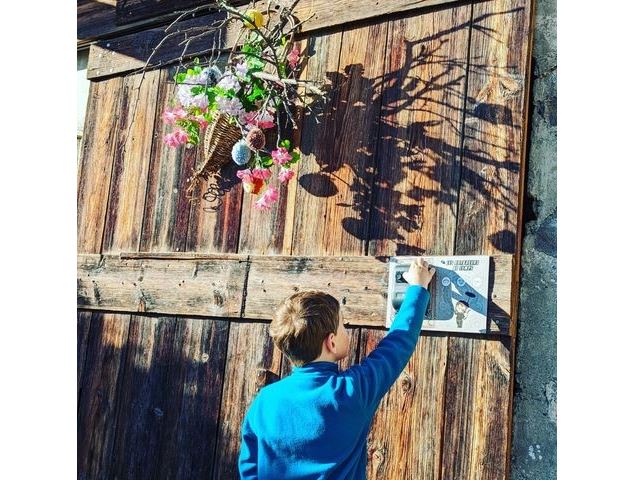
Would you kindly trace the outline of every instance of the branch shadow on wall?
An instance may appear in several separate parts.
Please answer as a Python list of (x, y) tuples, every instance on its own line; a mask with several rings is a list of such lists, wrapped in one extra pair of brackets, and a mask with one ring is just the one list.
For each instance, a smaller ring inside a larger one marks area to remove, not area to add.
[[(514, 90), (513, 95), (522, 93), (522, 82), (516, 83), (514, 68), (504, 69), (489, 65), (484, 57), (472, 56), (468, 67), (467, 59), (448, 56), (447, 44), (458, 30), (471, 28), (469, 22), (420, 40), (403, 42), (402, 67), (386, 71), (383, 76), (370, 77), (365, 74), (365, 66), (359, 63), (341, 66), (337, 72), (327, 72), (326, 76), (332, 87), (322, 109), (321, 118), (305, 116), (302, 132), (321, 140), (303, 141), (303, 154), (318, 164), (318, 171), (301, 175), (298, 180), (301, 188), (318, 197), (333, 197), (344, 187), (352, 192), (351, 203), (337, 203), (338, 207), (351, 208), (355, 213), (342, 220), (342, 226), (351, 236), (372, 243), (379, 241), (395, 242), (397, 255), (415, 255), (426, 253), (413, 239), (426, 222), (438, 221), (435, 210), (425, 211), (433, 204), (448, 207), (454, 216), (469, 215), (469, 211), (459, 212), (459, 205), (469, 206), (473, 202), (486, 202), (488, 210), (500, 215), (514, 214), (517, 207), (515, 183), (519, 172), (518, 152), (509, 138), (517, 134), (521, 126), (514, 123), (514, 116), (510, 106), (494, 101), (501, 89)], [(357, 109), (367, 110), (376, 117), (373, 128), (377, 144), (367, 142), (362, 132), (353, 136), (359, 145), (346, 143), (345, 134), (355, 128), (346, 124), (347, 118), (358, 118)], [(516, 233), (505, 230), (490, 236), (489, 240), (496, 249), (505, 252), (514, 252)], [(481, 24), (491, 15), (506, 15), (516, 10), (474, 18), (472, 35), (481, 34), (496, 38), (496, 33)], [(467, 93), (466, 82), (483, 82), (476, 99)], [(338, 174), (346, 169), (355, 173), (352, 182), (344, 181)], [(418, 76), (422, 71), (434, 73), (428, 78)], [(325, 138), (331, 147), (319, 147)], [(315, 54), (310, 44), (306, 55)], [(356, 149), (356, 156), (343, 149)]]

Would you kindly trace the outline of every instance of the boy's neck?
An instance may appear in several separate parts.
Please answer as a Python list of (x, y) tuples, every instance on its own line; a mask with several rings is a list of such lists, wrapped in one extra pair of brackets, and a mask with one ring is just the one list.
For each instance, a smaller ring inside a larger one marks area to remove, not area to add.
[(336, 358), (335, 355), (330, 352), (322, 352), (322, 354), (310, 362), (308, 363), (323, 361), (324, 361), (336, 363), (338, 362), (337, 356)]

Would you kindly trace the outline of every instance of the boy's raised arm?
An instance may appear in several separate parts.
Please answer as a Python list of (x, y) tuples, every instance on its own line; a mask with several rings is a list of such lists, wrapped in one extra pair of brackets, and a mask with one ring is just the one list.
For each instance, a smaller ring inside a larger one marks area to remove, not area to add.
[(364, 406), (374, 408), (396, 380), (412, 355), (415, 349), (430, 296), (427, 286), (435, 271), (433, 267), (429, 270), (426, 262), (413, 263), (409, 272), (410, 277), (414, 277), (411, 284), (406, 290), (403, 302), (385, 338), (381, 340), (377, 346), (359, 365), (351, 367), (346, 373), (353, 376), (353, 380)]

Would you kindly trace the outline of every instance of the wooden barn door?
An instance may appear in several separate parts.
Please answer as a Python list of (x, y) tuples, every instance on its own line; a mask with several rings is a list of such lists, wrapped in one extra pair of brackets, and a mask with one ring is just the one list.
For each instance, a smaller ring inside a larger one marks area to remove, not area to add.
[[(258, 254), (315, 257), (450, 254), (519, 254), (528, 63), (531, 33), (531, 0), (492, 0), (473, 2), (397, 2), (389, 9), (369, 14), (376, 2), (359, 1), (342, 21), (334, 2), (308, 1), (334, 25), (309, 32), (302, 41), (302, 52), (310, 56), (304, 78), (327, 79), (330, 85), (325, 117), (318, 122), (306, 116), (293, 136), (302, 153), (296, 176), (270, 213), (253, 210), (251, 196), (243, 192), (232, 165), (195, 193), (199, 201), (191, 204), (186, 197), (186, 181), (196, 160), (196, 151), (167, 149), (161, 142), (165, 129), (160, 116), (174, 87), (170, 67), (139, 74), (130, 72), (143, 58), (143, 47), (156, 30), (141, 31), (93, 45), (89, 62), (90, 93), (78, 175), (78, 254), (162, 253), (187, 254)], [(78, 474), (81, 479), (235, 478), (240, 425), (248, 404), (271, 376), (288, 374), (290, 366), (268, 338), (267, 324), (242, 315), (222, 317), (188, 313), (187, 306), (168, 315), (147, 313), (143, 298), (141, 304), (119, 312), (78, 307)], [(487, 335), (421, 334), (414, 356), (378, 409), (368, 441), (368, 479), (504, 479), (508, 473), (515, 314), (510, 324)], [(361, 361), (385, 334), (385, 329), (349, 325), (354, 347), (342, 367)], [(115, 50), (117, 45), (128, 45), (124, 53)]]

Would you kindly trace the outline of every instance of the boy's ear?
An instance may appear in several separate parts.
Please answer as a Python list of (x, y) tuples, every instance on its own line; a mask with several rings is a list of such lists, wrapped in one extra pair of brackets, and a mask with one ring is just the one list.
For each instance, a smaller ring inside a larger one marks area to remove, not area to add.
[(335, 335), (334, 333), (330, 333), (325, 340), (326, 350), (332, 353), (335, 353), (336, 348), (335, 339)]

